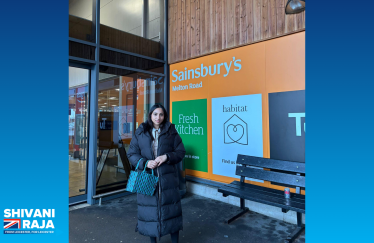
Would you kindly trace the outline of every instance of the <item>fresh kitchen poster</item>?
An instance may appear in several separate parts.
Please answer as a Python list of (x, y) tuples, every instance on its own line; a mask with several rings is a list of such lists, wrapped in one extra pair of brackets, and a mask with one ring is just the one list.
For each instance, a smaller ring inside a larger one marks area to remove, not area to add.
[(213, 174), (230, 177), (239, 178), (235, 175), (237, 154), (240, 154), (263, 157), (263, 141), (262, 118), (262, 99), (261, 94), (255, 94), (251, 95), (235, 96), (219, 98), (212, 98), (212, 140), (213, 162)]
[(207, 99), (198, 99), (200, 100), (178, 101), (172, 103), (172, 120), (175, 125), (177, 130), (183, 141), (184, 146), (186, 150), (185, 161), (184, 159), (186, 169), (194, 170), (204, 172), (208, 172), (207, 147)]

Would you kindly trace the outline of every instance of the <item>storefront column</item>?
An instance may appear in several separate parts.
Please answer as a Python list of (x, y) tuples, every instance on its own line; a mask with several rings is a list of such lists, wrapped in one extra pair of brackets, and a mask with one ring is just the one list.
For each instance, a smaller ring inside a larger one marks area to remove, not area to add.
[(99, 56), (100, 34), (100, 0), (93, 0), (93, 16), (92, 20), (95, 27), (95, 32), (93, 33), (95, 37), (96, 44), (95, 53), (95, 64), (91, 70), (90, 87), (90, 99), (89, 126), (88, 130), (89, 136), (88, 163), (87, 186), (87, 203), (92, 205), (96, 202), (92, 197), (96, 194), (96, 175), (97, 153), (97, 146), (98, 114), (98, 93), (99, 71)]

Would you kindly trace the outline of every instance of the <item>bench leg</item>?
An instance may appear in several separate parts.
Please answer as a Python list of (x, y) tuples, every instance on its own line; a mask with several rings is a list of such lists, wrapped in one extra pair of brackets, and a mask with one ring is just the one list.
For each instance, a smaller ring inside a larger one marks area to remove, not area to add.
[(225, 221), (225, 223), (229, 224), (246, 213), (250, 210), (246, 207), (245, 206), (245, 199), (240, 198), (240, 207), (241, 211), (237, 214), (231, 218)]
[(229, 219), (224, 222), (228, 224), (229, 224), (246, 213), (250, 210), (248, 208), (244, 208), (246, 209), (242, 210), (236, 215)]
[(284, 242), (287, 243), (291, 243), (304, 231), (305, 227), (306, 226), (302, 225), (302, 214), (298, 212), (297, 213), (297, 227), (292, 234), (287, 237)]

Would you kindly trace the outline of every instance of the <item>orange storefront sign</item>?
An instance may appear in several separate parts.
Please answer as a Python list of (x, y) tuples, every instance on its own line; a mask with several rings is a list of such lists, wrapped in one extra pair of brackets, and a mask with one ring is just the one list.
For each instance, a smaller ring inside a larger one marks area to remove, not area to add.
[[(170, 117), (173, 117), (173, 103), (176, 102), (206, 99), (207, 123), (207, 161), (200, 161), (200, 163), (207, 163), (207, 172), (189, 169), (185, 172), (189, 175), (211, 180), (228, 183), (232, 181), (234, 177), (221, 175), (213, 172), (213, 149), (212, 106), (212, 101), (219, 105), (218, 98), (233, 97), (233, 103), (240, 97), (245, 98), (249, 95), (257, 95), (261, 103), (262, 121), (262, 139), (258, 139), (262, 144), (260, 153), (266, 158), (270, 158), (269, 125), (269, 93), (282, 92), (300, 90), (305, 90), (305, 31), (295, 34), (233, 49), (226, 51), (171, 65), (170, 70)], [(265, 182), (265, 185), (275, 188), (282, 188)], [(229, 104), (229, 109), (234, 109), (235, 104)], [(241, 124), (239, 129), (246, 129)], [(225, 151), (228, 155), (231, 151)]]

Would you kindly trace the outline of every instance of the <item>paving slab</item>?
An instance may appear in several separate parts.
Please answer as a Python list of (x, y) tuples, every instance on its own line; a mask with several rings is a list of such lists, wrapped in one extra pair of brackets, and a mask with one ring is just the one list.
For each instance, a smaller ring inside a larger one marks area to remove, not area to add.
[[(257, 243), (283, 243), (285, 238), (293, 231), (295, 225), (291, 224), (253, 212), (249, 212), (229, 225), (225, 224), (224, 220), (231, 217), (238, 207), (225, 203), (193, 194), (187, 193), (182, 202), (184, 230), (180, 232), (180, 243), (230, 242), (235, 242), (242, 243), (246, 242)], [(69, 243), (95, 242), (99, 243), (103, 242), (108, 243), (127, 243), (150, 242), (149, 238), (141, 235), (134, 230), (137, 222), (137, 212), (136, 195), (131, 195), (104, 202), (101, 206), (97, 205), (81, 208), (77, 207), (69, 212)], [(305, 243), (305, 231), (296, 239), (295, 243)], [(159, 242), (162, 243), (171, 243), (170, 236), (163, 236)]]

